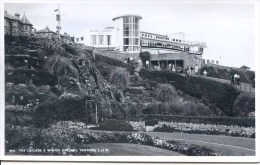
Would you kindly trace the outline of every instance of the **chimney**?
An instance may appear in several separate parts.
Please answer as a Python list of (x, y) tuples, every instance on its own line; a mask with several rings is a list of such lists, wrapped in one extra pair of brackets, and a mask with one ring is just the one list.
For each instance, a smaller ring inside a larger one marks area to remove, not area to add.
[(45, 29), (48, 30), (49, 30), (48, 26), (47, 25)]
[(18, 20), (20, 15), (19, 13), (15, 13), (15, 16)]

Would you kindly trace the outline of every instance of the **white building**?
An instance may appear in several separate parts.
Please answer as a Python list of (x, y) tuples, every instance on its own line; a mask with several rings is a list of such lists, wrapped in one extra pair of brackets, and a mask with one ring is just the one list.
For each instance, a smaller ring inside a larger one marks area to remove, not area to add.
[(113, 18), (114, 23), (114, 27), (108, 27), (103, 29), (89, 30), (84, 34), (82, 36), (78, 37), (75, 38), (75, 43), (82, 43), (88, 46), (92, 46), (96, 48), (105, 49), (124, 51), (126, 51), (130, 53), (139, 53), (141, 49), (140, 48), (140, 19), (143, 17), (136, 15), (124, 15)]
[(84, 34), (75, 38), (75, 43), (81, 43), (98, 49), (111, 50), (117, 50), (120, 52), (126, 52), (130, 54), (128, 58), (136, 56), (139, 57), (138, 54), (143, 51), (149, 51), (152, 55), (150, 61), (152, 65), (156, 65), (163, 64), (164, 66), (168, 66), (168, 64), (173, 64), (181, 67), (180, 72), (183, 72), (185, 67), (199, 65), (203, 65), (202, 56), (206, 43), (195, 41), (189, 41), (185, 40), (184, 33), (176, 33), (165, 35), (158, 34), (140, 31), (140, 22), (142, 17), (138, 15), (122, 15), (112, 19), (114, 22), (114, 26), (101, 29), (93, 30), (89, 30)]

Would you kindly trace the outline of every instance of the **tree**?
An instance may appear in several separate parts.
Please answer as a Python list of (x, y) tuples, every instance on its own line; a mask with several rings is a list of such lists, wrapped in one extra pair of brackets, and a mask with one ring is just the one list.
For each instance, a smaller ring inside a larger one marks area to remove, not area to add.
[(250, 67), (244, 65), (240, 67), (240, 69), (249, 70), (250, 70)]
[(114, 70), (113, 70), (110, 75), (110, 80), (109, 78), (110, 83), (116, 86), (122, 90), (124, 90), (128, 88), (129, 86), (130, 80), (130, 76), (128, 72), (125, 68), (118, 68)]
[(174, 87), (168, 84), (158, 84), (157, 92), (157, 96), (160, 101), (165, 102), (178, 102), (178, 96), (176, 91)]
[(149, 61), (151, 57), (151, 56), (150, 52), (146, 51), (142, 52), (141, 51), (139, 55), (140, 57), (143, 62), (144, 63), (146, 63), (144, 62), (148, 60)]

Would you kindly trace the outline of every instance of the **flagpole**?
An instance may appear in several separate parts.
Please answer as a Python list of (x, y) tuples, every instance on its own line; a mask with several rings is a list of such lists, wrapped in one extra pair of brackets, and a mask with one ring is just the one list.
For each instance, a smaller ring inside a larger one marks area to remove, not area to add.
[(58, 16), (59, 14), (58, 27), (59, 28), (58, 30), (59, 42), (60, 40), (60, 16), (61, 18), (60, 13), (59, 2), (58, 4)]

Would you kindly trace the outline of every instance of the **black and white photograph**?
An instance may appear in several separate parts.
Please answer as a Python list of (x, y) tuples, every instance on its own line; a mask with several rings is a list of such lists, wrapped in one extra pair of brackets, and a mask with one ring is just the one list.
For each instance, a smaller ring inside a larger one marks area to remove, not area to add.
[(4, 136), (3, 159), (13, 159), (17, 156), (23, 160), (53, 156), (63, 160), (70, 158), (75, 160), (101, 157), (103, 161), (110, 156), (137, 156), (137, 159), (130, 160), (126, 157), (121, 157), (121, 160), (136, 161), (146, 157), (146, 161), (156, 160), (159, 156), (165, 156), (167, 161), (175, 160), (179, 162), (185, 161), (187, 156), (197, 158), (206, 158), (218, 161), (224, 158), (236, 156), (234, 161), (245, 158), (252, 158), (248, 161), (255, 161), (257, 156), (256, 127), (256, 91), (256, 74), (258, 67), (259, 29), (258, 1), (164, 1), (154, 0), (132, 1), (128, 0), (90, 1), (20, 1), (10, 1), (6, 0), (1, 3), (1, 50), (2, 74), (1, 81), (3, 105), (1, 111), (4, 126), (1, 132)]

